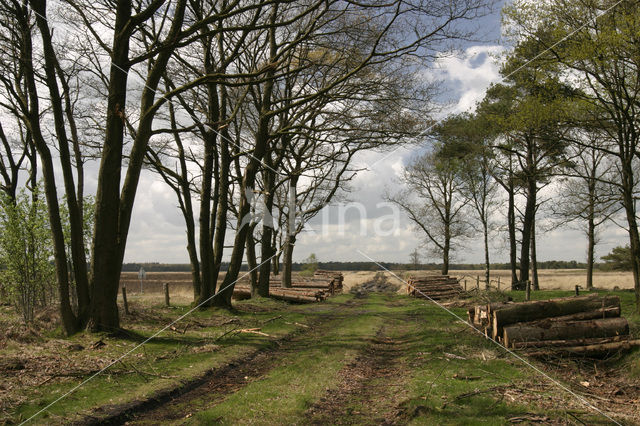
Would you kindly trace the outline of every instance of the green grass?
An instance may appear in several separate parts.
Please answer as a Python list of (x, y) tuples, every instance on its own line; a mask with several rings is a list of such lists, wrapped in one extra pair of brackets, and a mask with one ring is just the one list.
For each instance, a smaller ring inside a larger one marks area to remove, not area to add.
[[(371, 423), (370, 413), (377, 412), (376, 403), (383, 408), (389, 406), (388, 399), (400, 408), (399, 418), (404, 422), (419, 424), (506, 424), (508, 418), (532, 412), (541, 412), (537, 408), (495, 400), (492, 393), (463, 398), (456, 402), (455, 397), (475, 390), (507, 385), (530, 378), (530, 371), (500, 354), (492, 344), (466, 330), (464, 325), (453, 322), (450, 315), (434, 305), (408, 298), (379, 296), (370, 296), (363, 308), (364, 312), (335, 329), (321, 340), (311, 343), (303, 350), (282, 361), (283, 366), (272, 370), (264, 379), (253, 382), (208, 410), (196, 414), (190, 421), (196, 424), (261, 424), (304, 423), (306, 412), (313, 402), (322, 397), (328, 389), (336, 389), (338, 371), (350, 363), (379, 327), (384, 325), (388, 337), (403, 342), (401, 354), (395, 361), (402, 375), (394, 378), (393, 388), (389, 387), (388, 378), (374, 380), (366, 386), (376, 388), (379, 395), (375, 402), (368, 398), (342, 401), (350, 418), (334, 419), (336, 423)], [(475, 381), (458, 380), (455, 376), (482, 377)], [(453, 354), (466, 359), (449, 358), (444, 354)], [(459, 308), (457, 314), (462, 315), (465, 311)]]
[[(199, 376), (209, 369), (220, 366), (233, 359), (257, 349), (270, 345), (273, 338), (281, 337), (301, 328), (293, 323), (306, 323), (310, 319), (302, 310), (292, 310), (288, 304), (263, 299), (249, 303), (238, 301), (236, 312), (216, 311), (196, 311), (188, 320), (206, 320), (215, 317), (221, 322), (225, 319), (236, 319), (238, 323), (215, 327), (206, 327), (181, 334), (174, 332), (164, 332), (103, 373), (88, 382), (70, 395), (65, 397), (41, 414), (38, 421), (45, 423), (55, 422), (64, 423), (82, 413), (87, 413), (99, 406), (118, 404), (145, 397), (158, 390), (177, 386), (186, 379)], [(119, 357), (186, 310), (189, 306), (180, 306), (171, 310), (163, 309), (168, 312), (155, 322), (136, 324), (134, 337), (127, 339), (92, 335), (88, 333), (80, 334), (66, 340), (66, 344), (81, 342), (86, 347), (88, 342), (101, 339), (107, 344), (102, 351), (83, 350), (87, 355), (109, 360)], [(22, 394), (29, 402), (19, 405), (11, 416), (14, 422), (27, 419), (82, 382), (89, 376), (62, 383), (51, 382), (40, 386), (25, 389)], [(249, 333), (229, 334), (217, 341), (217, 337), (234, 328), (248, 328), (259, 327), (262, 332), (269, 334), (271, 338)], [(208, 344), (220, 346), (211, 352), (195, 353), (191, 351)], [(283, 316), (273, 321), (265, 322), (277, 316)]]
[(192, 421), (198, 424), (209, 424), (215, 420), (225, 424), (244, 424), (250, 422), (256, 424), (281, 424), (302, 422), (307, 408), (325, 393), (326, 389), (335, 383), (339, 370), (346, 364), (352, 361), (360, 350), (367, 344), (367, 339), (373, 337), (380, 324), (382, 319), (371, 314), (363, 314), (345, 323), (334, 322), (331, 329), (321, 340), (309, 339), (305, 341), (301, 350), (296, 352), (291, 359), (283, 360), (282, 364), (268, 373), (266, 377), (251, 383), (240, 391), (230, 396), (222, 403), (208, 410), (198, 413)]
[[(237, 311), (197, 311), (186, 321), (213, 322), (219, 325), (188, 328), (185, 333), (166, 332), (124, 359), (124, 365), (118, 364), (51, 407), (35, 423), (67, 423), (89, 413), (100, 415), (99, 407), (145, 398), (157, 390), (178, 386), (182, 382), (258, 349), (274, 345), (273, 340), (295, 332), (300, 333), (284, 345), (259, 377), (249, 377), (237, 391), (220, 394), (212, 393), (178, 407), (183, 414), (178, 423), (266, 424), (307, 423), (316, 419), (309, 409), (332, 393), (340, 393), (341, 376), (373, 342), (380, 331), (398, 346), (388, 365), (378, 366), (390, 370), (388, 376), (363, 379), (361, 393), (355, 392), (341, 402), (342, 418), (335, 419), (335, 423), (368, 424), (390, 418), (400, 423), (437, 425), (446, 424), (509, 424), (509, 418), (532, 414), (558, 419), (566, 418), (567, 401), (573, 399), (505, 351), (459, 322), (449, 313), (429, 302), (398, 295), (373, 294), (362, 300), (349, 295), (339, 295), (320, 304), (292, 305), (267, 299), (248, 300), (236, 303)], [(133, 347), (169, 320), (187, 311), (188, 305), (169, 309), (158, 306), (146, 312), (156, 316), (138, 318), (127, 325), (136, 335), (128, 339), (84, 334), (65, 340), (63, 344), (80, 343), (86, 347), (101, 337), (107, 344), (103, 350), (88, 350), (66, 355), (114, 359)], [(77, 378), (63, 382), (56, 380), (22, 391), (27, 402), (16, 407), (10, 416), (13, 421), (26, 419), (82, 381)], [(625, 291), (608, 293), (620, 295), (623, 314), (630, 322), (632, 334), (640, 338), (640, 316), (634, 313), (634, 293)], [(615, 361), (610, 365), (624, 367), (632, 377), (640, 377), (640, 360), (636, 351)], [(530, 294), (534, 300), (571, 296), (570, 291), (541, 291)], [(232, 329), (258, 327), (270, 337), (247, 333), (229, 334), (218, 340), (219, 336)], [(603, 419), (582, 408), (581, 420), (589, 424), (603, 423)], [(504, 292), (482, 297), (500, 298), (510, 296), (517, 301), (524, 300), (524, 292)], [(1, 356), (14, 355), (25, 346), (11, 344), (0, 351)], [(195, 348), (216, 343), (214, 351), (198, 353)], [(466, 320), (466, 309), (453, 307), (453, 312)], [(538, 407), (536, 399), (556, 402), (550, 406)], [(319, 322), (316, 327), (306, 328), (299, 325)]]

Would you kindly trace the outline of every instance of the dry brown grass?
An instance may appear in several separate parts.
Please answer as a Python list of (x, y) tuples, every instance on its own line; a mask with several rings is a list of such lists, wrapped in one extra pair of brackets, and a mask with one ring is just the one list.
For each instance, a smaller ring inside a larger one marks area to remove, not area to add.
[[(193, 299), (190, 272), (148, 272), (143, 284), (144, 292), (141, 298), (137, 273), (129, 272), (123, 272), (120, 284), (126, 284), (129, 298), (133, 300), (139, 300), (144, 299), (146, 303), (160, 304), (164, 302), (162, 291), (162, 282), (169, 282), (171, 300), (180, 303), (190, 303)], [(540, 287), (546, 290), (571, 290), (577, 285), (584, 287), (586, 282), (586, 271), (582, 269), (545, 269), (539, 271)], [(595, 271), (594, 276), (594, 284), (596, 288), (612, 290), (616, 287), (620, 289), (633, 289), (633, 277), (631, 272), (607, 272)], [(379, 271), (344, 271), (343, 292), (348, 293), (352, 287), (372, 280)], [(475, 285), (475, 280), (478, 275), (482, 281), (484, 276), (484, 270), (452, 270), (449, 274), (462, 280), (466, 279), (469, 288)], [(495, 281), (499, 278), (503, 289), (510, 284), (510, 270), (491, 270), (492, 285), (496, 285)], [(384, 272), (390, 282), (400, 285), (399, 293), (406, 293), (406, 285), (395, 276), (406, 279), (407, 271)], [(416, 271), (420, 273), (438, 273), (438, 271)]]
[[(571, 290), (575, 288), (575, 285), (586, 286), (586, 270), (582, 269), (541, 269), (538, 272), (541, 289), (550, 290)], [(616, 286), (620, 289), (633, 289), (633, 276), (631, 272), (607, 272), (595, 271), (593, 278), (593, 284), (597, 288), (613, 290)], [(462, 279), (466, 278), (469, 286), (475, 285), (475, 277), (479, 275), (482, 281), (484, 276), (484, 271), (474, 270), (452, 270), (449, 274)], [(493, 270), (491, 273), (491, 280), (497, 280), (500, 276), (500, 281), (506, 285), (510, 282), (510, 270)]]

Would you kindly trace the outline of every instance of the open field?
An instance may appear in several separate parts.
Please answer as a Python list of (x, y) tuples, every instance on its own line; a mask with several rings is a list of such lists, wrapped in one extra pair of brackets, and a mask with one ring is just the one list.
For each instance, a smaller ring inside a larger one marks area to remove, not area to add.
[[(169, 282), (171, 286), (171, 295), (178, 297), (181, 302), (185, 302), (192, 297), (190, 272), (148, 272), (144, 281), (144, 289), (153, 292), (161, 292), (163, 282)], [(541, 269), (539, 273), (540, 284), (542, 289), (551, 290), (573, 290), (576, 284), (585, 287), (586, 277), (586, 271), (582, 269)], [(596, 288), (612, 290), (617, 287), (619, 289), (633, 289), (633, 277), (631, 272), (608, 272), (594, 271), (594, 284)], [(348, 292), (352, 287), (372, 279), (380, 271), (345, 271), (343, 284), (344, 292)], [(451, 270), (449, 274), (462, 280), (467, 279), (469, 288), (475, 285), (475, 280), (478, 275), (482, 281), (484, 277), (484, 271), (478, 270)], [(135, 272), (124, 272), (120, 282), (126, 284), (129, 294), (138, 293), (140, 285)], [(406, 294), (406, 284), (395, 277), (397, 276), (403, 279), (410, 273), (415, 271), (394, 271), (384, 273), (388, 280), (403, 287), (398, 292)], [(492, 285), (495, 286), (499, 276), (503, 286), (510, 284), (510, 270), (491, 270)], [(417, 271), (428, 273), (439, 273), (436, 271)], [(247, 276), (241, 281), (248, 281)]]
[[(540, 269), (538, 272), (541, 289), (552, 290), (570, 290), (575, 288), (575, 285), (586, 286), (586, 271), (583, 269)], [(616, 287), (620, 289), (632, 289), (634, 285), (632, 272), (610, 272), (594, 271), (593, 278), (594, 287), (601, 289), (605, 289), (612, 290)], [(484, 271), (470, 270), (451, 270), (450, 275), (463, 279), (467, 277), (469, 285), (473, 282), (475, 285), (475, 277), (479, 275), (482, 281), (484, 276)], [(499, 276), (502, 283), (510, 283), (510, 278), (511, 272), (508, 270), (491, 270), (491, 281), (497, 280)]]
[[(123, 359), (38, 416), (35, 424), (61, 424), (109, 419), (114, 423), (145, 424), (328, 424), (505, 424), (520, 422), (610, 424), (606, 417), (592, 410), (523, 363), (435, 305), (403, 295), (371, 293), (363, 296), (339, 295), (319, 304), (295, 305), (263, 299), (236, 302), (236, 311), (197, 311)], [(0, 345), (0, 423), (25, 420), (189, 309), (190, 295), (186, 290), (172, 297), (172, 307), (163, 307), (161, 292), (131, 293), (131, 315), (123, 316), (124, 331), (116, 335), (83, 333), (63, 339), (54, 311), (42, 314), (36, 327), (21, 327), (12, 307), (2, 306)], [(560, 358), (543, 361), (529, 359), (536, 367), (560, 381), (609, 416), (627, 424), (640, 424), (637, 406), (640, 396), (640, 361), (639, 350), (605, 361)], [(451, 312), (466, 318), (465, 308), (489, 297), (523, 298), (523, 292), (485, 293), (451, 304)], [(623, 316), (629, 318), (632, 336), (640, 338), (640, 317), (633, 314), (633, 293), (621, 290)], [(572, 294), (562, 291), (543, 291), (532, 294), (535, 300)]]
[[(550, 290), (573, 290), (576, 284), (584, 287), (586, 282), (586, 271), (582, 269), (544, 269), (538, 271), (541, 289)], [(594, 284), (596, 288), (612, 290), (617, 287), (619, 289), (633, 289), (633, 276), (631, 272), (607, 272), (595, 271), (594, 276)], [(378, 272), (374, 271), (344, 271), (344, 285), (347, 290), (351, 287), (360, 283), (371, 279)], [(484, 280), (484, 270), (450, 270), (448, 274), (461, 280), (466, 279), (469, 287), (475, 286), (476, 277), (480, 276), (481, 281)], [(499, 276), (503, 290), (510, 282), (510, 270), (491, 270), (492, 286), (496, 286), (496, 282)], [(404, 279), (407, 274), (415, 271), (394, 271), (385, 273), (391, 281), (405, 286), (402, 291), (406, 290), (406, 285), (393, 276), (396, 275)], [(438, 271), (416, 271), (420, 273), (438, 273)]]

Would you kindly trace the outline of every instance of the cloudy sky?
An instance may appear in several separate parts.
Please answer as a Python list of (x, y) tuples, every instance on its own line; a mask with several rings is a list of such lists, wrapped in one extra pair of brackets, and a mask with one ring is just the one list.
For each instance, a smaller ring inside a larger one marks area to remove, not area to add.
[[(424, 239), (406, 217), (393, 211), (384, 199), (385, 192), (394, 192), (398, 187), (397, 178), (403, 167), (419, 147), (402, 147), (392, 152), (380, 153), (364, 152), (357, 158), (358, 166), (367, 169), (359, 173), (353, 182), (348, 200), (357, 201), (359, 205), (344, 203), (330, 205), (316, 217), (298, 239), (294, 254), (294, 261), (302, 260), (314, 252), (321, 261), (366, 261), (360, 251), (377, 260), (396, 262), (407, 262), (410, 254), (417, 247), (424, 256), (422, 261), (439, 260), (427, 257), (427, 251), (421, 248)], [(188, 263), (183, 220), (173, 193), (154, 175), (146, 170), (142, 175), (124, 262), (143, 262)], [(503, 50), (500, 40), (500, 18), (498, 12), (480, 22), (485, 31), (481, 38), (489, 42), (467, 44), (455, 55), (439, 57), (434, 69), (424, 71), (429, 78), (441, 79), (446, 90), (443, 100), (447, 105), (443, 113), (469, 111), (480, 100), (490, 83), (499, 81), (499, 58)], [(586, 239), (579, 230), (564, 228), (538, 234), (538, 260), (585, 260)], [(625, 243), (626, 231), (614, 225), (609, 225), (602, 230), (597, 251), (598, 256), (605, 254), (613, 247)], [(455, 261), (480, 263), (483, 257), (481, 240), (469, 240), (463, 249), (455, 254)], [(492, 261), (507, 261), (506, 243), (502, 235), (496, 235), (492, 242)]]

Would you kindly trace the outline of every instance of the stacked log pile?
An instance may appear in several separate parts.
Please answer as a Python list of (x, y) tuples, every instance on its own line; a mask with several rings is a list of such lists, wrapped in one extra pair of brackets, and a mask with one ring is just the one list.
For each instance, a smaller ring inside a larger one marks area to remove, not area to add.
[(408, 294), (415, 297), (430, 298), (436, 300), (440, 300), (459, 296), (463, 291), (457, 279), (446, 275), (426, 274), (428, 275), (411, 275), (408, 279)]
[(314, 279), (330, 279), (332, 283), (333, 292), (341, 292), (343, 287), (343, 283), (344, 277), (342, 273), (335, 271), (317, 270), (314, 273)]
[[(327, 271), (322, 271), (322, 274), (315, 274), (313, 278), (297, 279), (292, 282), (292, 288), (282, 288), (280, 280), (271, 280), (269, 285), (270, 287), (269, 291), (270, 297), (281, 300), (304, 303), (321, 301), (341, 290), (342, 288), (343, 275), (339, 272)], [(250, 286), (244, 280), (235, 285), (234, 291), (234, 297), (239, 298), (249, 298), (251, 294)]]
[(632, 340), (629, 335), (629, 326), (627, 320), (620, 316), (620, 301), (618, 296), (606, 296), (591, 295), (587, 296), (514, 303), (492, 303), (468, 309), (469, 322), (482, 331), (489, 337), (509, 348), (526, 350), (533, 355), (543, 355), (556, 352), (595, 355), (602, 355), (640, 345), (640, 340)]
[[(283, 288), (279, 287), (273, 288), (273, 287), (269, 289), (269, 294), (272, 298), (286, 301), (304, 303), (315, 302), (325, 300), (328, 295), (324, 290), (301, 288)], [(237, 299), (251, 298), (251, 290), (249, 286), (239, 285), (235, 285), (233, 296)]]

